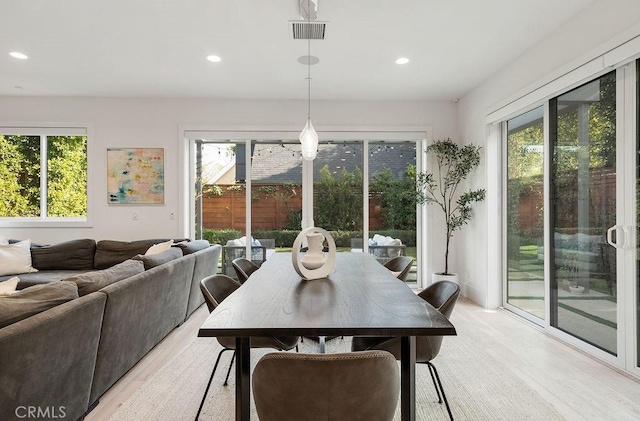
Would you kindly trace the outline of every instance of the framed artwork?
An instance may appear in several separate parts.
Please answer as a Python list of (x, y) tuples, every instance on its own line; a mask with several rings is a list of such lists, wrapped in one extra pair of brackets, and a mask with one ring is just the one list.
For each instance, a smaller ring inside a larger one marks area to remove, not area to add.
[(107, 148), (107, 191), (109, 204), (164, 204), (164, 148)]

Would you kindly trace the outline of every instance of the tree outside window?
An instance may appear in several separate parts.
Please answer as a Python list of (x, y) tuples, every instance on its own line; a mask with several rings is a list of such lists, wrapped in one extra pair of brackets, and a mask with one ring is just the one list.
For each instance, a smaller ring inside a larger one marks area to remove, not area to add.
[[(41, 135), (0, 135), (0, 187), (3, 193), (0, 197), (0, 218), (87, 218), (87, 136)], [(42, 154), (46, 154), (46, 160), (42, 159)]]

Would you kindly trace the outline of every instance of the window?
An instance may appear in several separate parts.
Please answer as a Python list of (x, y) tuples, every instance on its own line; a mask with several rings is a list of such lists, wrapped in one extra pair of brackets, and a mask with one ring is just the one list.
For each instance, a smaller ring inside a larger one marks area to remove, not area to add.
[(27, 221), (87, 221), (87, 138), (85, 129), (30, 129), (0, 128), (0, 188), (3, 193), (0, 197), (0, 219), (6, 222)]

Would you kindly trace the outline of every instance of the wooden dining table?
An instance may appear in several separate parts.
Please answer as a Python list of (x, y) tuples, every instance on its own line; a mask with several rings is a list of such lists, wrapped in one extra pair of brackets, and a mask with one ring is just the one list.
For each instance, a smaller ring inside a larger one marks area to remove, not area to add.
[(456, 335), (455, 328), (448, 319), (420, 297), (368, 253), (356, 252), (337, 253), (334, 268), (327, 278), (305, 281), (294, 271), (291, 253), (275, 253), (238, 289), (224, 300), (208, 317), (199, 330), (199, 337), (236, 337), (236, 421), (248, 421), (250, 417), (250, 337), (269, 336), (401, 336), (401, 420), (415, 420), (415, 380), (416, 336)]

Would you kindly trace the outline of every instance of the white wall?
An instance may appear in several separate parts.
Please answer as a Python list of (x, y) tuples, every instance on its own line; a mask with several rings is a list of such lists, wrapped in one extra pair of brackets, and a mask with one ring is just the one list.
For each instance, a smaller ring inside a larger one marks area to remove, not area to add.
[(474, 187), (487, 186), (487, 200), (475, 209), (475, 220), (456, 237), (455, 244), (459, 265), (458, 272), (463, 275), (463, 294), (487, 308), (493, 308), (501, 304), (502, 265), (500, 261), (501, 213), (500, 196), (501, 166), (499, 137), (494, 126), (486, 125), (487, 115), (521, 96), (543, 86), (564, 74), (640, 34), (640, 0), (597, 0), (551, 35), (522, 55), (515, 61), (461, 99), (458, 105), (460, 136), (466, 142), (484, 144), (484, 161), (477, 178), (473, 180)]
[[(180, 221), (168, 218), (172, 211), (181, 218), (180, 210), (184, 208), (179, 192), (179, 126), (196, 126), (203, 128), (236, 131), (244, 128), (297, 127), (301, 130), (306, 119), (306, 101), (222, 101), (171, 99), (48, 98), (2, 97), (0, 101), (0, 124), (30, 125), (52, 123), (89, 124), (90, 129), (89, 173), (92, 198), (90, 205), (93, 225), (89, 228), (0, 228), (0, 236), (22, 239), (29, 238), (36, 242), (49, 243), (75, 238), (132, 240), (144, 238), (175, 237), (182, 235)], [(403, 128), (421, 126), (431, 126), (434, 138), (457, 137), (457, 122), (456, 105), (449, 102), (331, 102), (313, 101), (313, 122), (321, 137), (323, 127), (351, 129)], [(106, 199), (106, 147), (165, 147), (165, 204), (140, 206), (128, 205), (108, 205)], [(138, 220), (132, 220), (132, 212), (137, 212)]]

